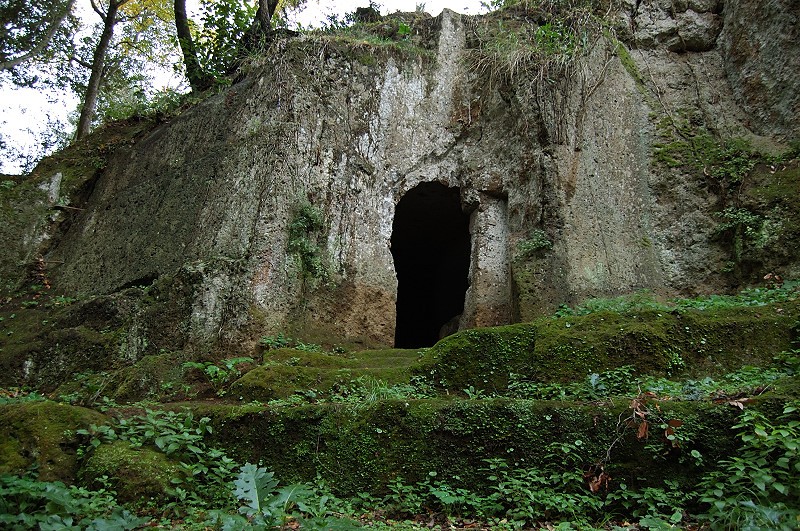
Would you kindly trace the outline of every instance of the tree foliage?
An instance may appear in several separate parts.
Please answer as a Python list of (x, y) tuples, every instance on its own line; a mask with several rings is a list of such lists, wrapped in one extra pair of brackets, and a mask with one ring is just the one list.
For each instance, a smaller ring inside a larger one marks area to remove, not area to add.
[[(184, 72), (193, 92), (201, 92), (219, 83), (225, 83), (241, 64), (243, 57), (255, 50), (260, 50), (272, 34), (275, 18), (285, 11), (302, 5), (305, 0), (200, 0), (200, 13), (196, 20), (190, 20), (186, 11), (186, 0), (90, 0), (93, 13), (79, 12), (81, 3), (76, 0), (53, 0), (49, 2), (31, 2), (27, 0), (6, 0), (0, 3), (0, 66), (1, 82), (21, 87), (46, 88), (77, 95), (81, 102), (71, 120), (76, 124), (76, 138), (84, 137), (97, 124), (146, 111), (153, 101), (175, 101), (175, 89), (159, 90), (155, 79), (171, 71)], [(46, 152), (55, 147), (49, 143), (41, 148)]]
[(78, 20), (74, 14), (75, 0), (54, 0), (46, 6), (41, 3), (33, 3), (26, 0), (8, 0), (0, 5), (0, 70), (12, 72), (18, 84), (28, 84), (30, 80), (19, 67), (32, 60), (49, 61), (69, 46), (78, 26)]

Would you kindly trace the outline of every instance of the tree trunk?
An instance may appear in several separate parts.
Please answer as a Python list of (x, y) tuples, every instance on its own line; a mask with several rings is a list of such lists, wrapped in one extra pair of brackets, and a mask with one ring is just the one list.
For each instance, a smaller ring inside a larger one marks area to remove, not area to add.
[(186, 70), (186, 75), (193, 92), (200, 92), (210, 87), (213, 83), (213, 78), (203, 70), (198, 60), (196, 50), (191, 33), (185, 6), (187, 0), (174, 0), (174, 10), (176, 29), (179, 44), (182, 52), (184, 65)]
[(117, 21), (118, 8), (129, 0), (110, 0), (107, 12), (103, 14), (96, 9), (103, 19), (104, 25), (103, 31), (94, 53), (91, 72), (83, 102), (76, 135), (78, 140), (88, 135), (91, 129), (91, 124), (95, 113), (100, 85), (102, 80), (103, 68), (106, 54), (113, 36), (114, 27)]
[(278, 4), (278, 0), (259, 0), (258, 4), (259, 6), (255, 15), (256, 21), (261, 26), (261, 30), (265, 33), (268, 33), (271, 28), (271, 20), (274, 14)]
[(265, 36), (270, 35), (271, 29), (271, 21), (278, 4), (278, 0), (258, 0), (258, 7), (254, 19), (249, 28), (245, 33), (242, 40), (243, 50), (250, 51), (258, 49)]

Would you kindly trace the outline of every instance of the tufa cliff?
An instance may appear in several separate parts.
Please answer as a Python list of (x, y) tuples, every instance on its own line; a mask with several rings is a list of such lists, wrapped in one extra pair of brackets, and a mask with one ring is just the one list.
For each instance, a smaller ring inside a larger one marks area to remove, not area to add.
[[(282, 332), (332, 345), (423, 347), (456, 330), (528, 321), (564, 304), (647, 289), (663, 296), (705, 293), (750, 285), (770, 272), (797, 278), (798, 166), (789, 148), (800, 127), (800, 32), (796, 2), (737, 0), (624, 0), (620, 2), (580, 2), (566, 10), (551, 2), (537, 9), (510, 8), (485, 16), (398, 14), (370, 24), (362, 31), (320, 32), (274, 41), (261, 57), (248, 58), (237, 83), (167, 119), (112, 125), (40, 166), (31, 177), (4, 188), (1, 236), (6, 252), (0, 263), (7, 304), (31, 283), (78, 302), (59, 317), (59, 337), (4, 348), (7, 377), (59, 378), (43, 367), (59, 356), (51, 345), (78, 343), (82, 352), (109, 348), (127, 364), (161, 351), (187, 348), (245, 350), (261, 335)], [(120, 333), (107, 341), (88, 329), (95, 323)]]

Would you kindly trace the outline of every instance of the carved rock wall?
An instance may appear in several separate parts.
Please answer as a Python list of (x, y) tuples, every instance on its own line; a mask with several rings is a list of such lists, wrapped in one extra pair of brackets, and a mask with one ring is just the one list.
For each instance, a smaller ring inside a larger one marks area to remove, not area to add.
[[(762, 67), (765, 58), (745, 59), (744, 68), (734, 49), (746, 41), (732, 39), (728, 28), (750, 8), (743, 2), (671, 1), (630, 2), (619, 17), (631, 37), (628, 64), (620, 59), (617, 44), (602, 40), (561, 78), (542, 80), (534, 65), (504, 84), (493, 85), (473, 67), (468, 39), (475, 20), (447, 11), (425, 23), (438, 39), (430, 51), (414, 54), (360, 48), (326, 40), (304, 39), (283, 41), (272, 59), (226, 91), (203, 102), (115, 155), (78, 217), (50, 250), (48, 260), (64, 264), (51, 271), (59, 290), (99, 295), (187, 270), (194, 276), (190, 335), (195, 341), (238, 340), (243, 334), (293, 331), (302, 336), (324, 336), (370, 345), (393, 344), (397, 282), (389, 246), (395, 206), (418, 183), (436, 181), (461, 190), (463, 210), (471, 213), (472, 252), (470, 283), (459, 327), (488, 326), (533, 317), (560, 304), (647, 288), (666, 294), (718, 286), (719, 253), (710, 245), (712, 199), (694, 183), (656, 167), (652, 160), (659, 116), (690, 108), (727, 130), (753, 136), (737, 100), (779, 114), (796, 103), (796, 94), (753, 101), (744, 81), (732, 92), (725, 80)], [(329, 276), (310, 279), (288, 240), (293, 217), (307, 203), (320, 211), (324, 220), (318, 250)], [(519, 247), (536, 230), (547, 236), (552, 247), (520, 258)], [(798, 76), (766, 66), (774, 79)], [(794, 114), (774, 129), (792, 128)], [(716, 46), (721, 31), (727, 45)]]

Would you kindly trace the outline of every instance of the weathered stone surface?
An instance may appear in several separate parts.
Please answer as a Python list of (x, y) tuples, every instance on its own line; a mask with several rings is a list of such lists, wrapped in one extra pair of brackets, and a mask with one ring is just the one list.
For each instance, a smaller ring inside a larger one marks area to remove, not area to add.
[(698, 13), (717, 13), (721, 12), (723, 5), (723, 0), (688, 0), (687, 5), (688, 8)]
[[(731, 91), (726, 80), (764, 66), (764, 79), (797, 84), (797, 76), (779, 66), (781, 38), (767, 38), (768, 49), (755, 59), (741, 60), (743, 45), (753, 46), (766, 37), (723, 30), (724, 47), (714, 44), (722, 20), (735, 25), (755, 7), (741, 0), (728, 3), (721, 18), (719, 3), (663, 1), (628, 2), (619, 20), (630, 17), (635, 48), (600, 39), (575, 63), (560, 69), (521, 59), (509, 73), (487, 81), (487, 68), (507, 69), (478, 48), (473, 20), (446, 10), (438, 19), (427, 19), (418, 48), (400, 49), (309, 37), (284, 41), (240, 82), (117, 151), (68, 226), (48, 249), (49, 272), (58, 290), (89, 295), (114, 293), (124, 286), (153, 285), (147, 293), (159, 304), (171, 300), (171, 324), (189, 343), (212, 346), (221, 339), (235, 345), (281, 331), (368, 346), (393, 344), (398, 286), (390, 246), (396, 205), (405, 194), (424, 181), (460, 188), (462, 210), (471, 216), (472, 256), (460, 328), (501, 324), (531, 318), (564, 303), (647, 288), (665, 294), (704, 292), (727, 284), (721, 271), (726, 255), (714, 241), (720, 199), (700, 175), (654, 162), (657, 146), (680, 135), (682, 125), (773, 144), (775, 139), (755, 135), (747, 119), (779, 115), (769, 132), (789, 131), (797, 93), (752, 98), (742, 89)], [(299, 233), (291, 229), (303, 207), (318, 211), (322, 227)], [(517, 261), (518, 246), (535, 232), (550, 245)], [(131, 353), (158, 327), (140, 320)], [(780, 27), (774, 9), (757, 20), (765, 27)], [(755, 110), (750, 117), (736, 104), (735, 95)]]
[(762, 134), (777, 134), (796, 139), (800, 130), (800, 29), (800, 8), (795, 0), (778, 0), (764, 3), (752, 0), (726, 0), (724, 14), (725, 28), (720, 38), (720, 48), (725, 60), (725, 71), (730, 85), (738, 101), (749, 114), (747, 125)]
[(708, 51), (714, 48), (717, 39), (722, 29), (722, 20), (720, 16), (712, 13), (698, 13), (692, 10), (689, 10), (684, 13), (678, 14), (676, 19), (680, 41), (680, 46), (673, 51), (682, 51), (697, 52)]
[(633, 16), (634, 36), (636, 45), (643, 48), (650, 48), (661, 46), (672, 49), (680, 45), (677, 24), (671, 13), (672, 7), (671, 2), (659, 2), (646, 0), (636, 5)]
[(693, 2), (679, 1), (671, 3), (644, 0), (635, 9), (632, 22), (635, 28), (634, 38), (637, 45), (643, 48), (663, 47), (673, 52), (695, 52), (708, 51), (713, 48), (722, 29), (722, 19), (712, 1), (697, 1)]

